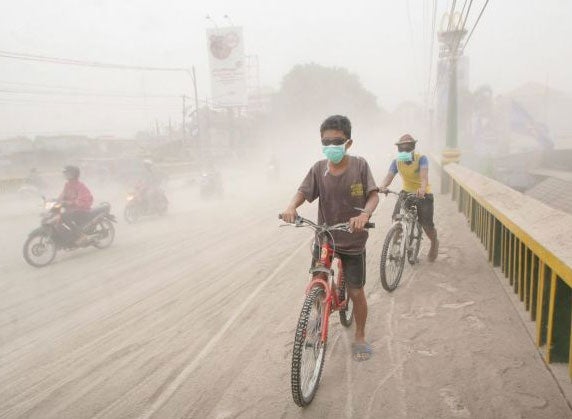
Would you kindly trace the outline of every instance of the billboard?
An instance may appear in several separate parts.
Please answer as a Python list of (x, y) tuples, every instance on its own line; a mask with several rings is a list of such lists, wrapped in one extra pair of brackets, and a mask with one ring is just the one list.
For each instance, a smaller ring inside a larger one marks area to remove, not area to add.
[(219, 106), (224, 107), (245, 106), (247, 103), (247, 69), (244, 51), (243, 35), (241, 27), (223, 27), (207, 29), (207, 45), (209, 57), (212, 102)]

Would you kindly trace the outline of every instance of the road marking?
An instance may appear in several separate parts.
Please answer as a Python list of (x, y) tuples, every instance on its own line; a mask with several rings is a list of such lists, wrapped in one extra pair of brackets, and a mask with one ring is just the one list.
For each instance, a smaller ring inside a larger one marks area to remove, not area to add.
[(277, 275), (294, 257), (301, 249), (307, 249), (310, 240), (306, 240), (285, 259), (276, 268), (265, 280), (261, 282), (248, 298), (246, 298), (233, 315), (229, 318), (216, 335), (211, 338), (211, 339), (199, 353), (175, 378), (141, 417), (146, 419), (151, 418), (153, 414), (161, 408), (174, 394), (181, 385), (188, 377), (199, 365), (199, 364), (212, 349), (217, 344), (232, 325), (266, 285), (274, 279)]
[[(353, 360), (351, 356), (346, 356), (346, 393), (345, 416), (346, 418), (350, 419), (354, 417), (353, 402), (353, 373), (352, 375), (353, 367)], [(351, 343), (350, 345), (347, 338), (346, 340), (346, 348), (348, 348), (348, 351), (351, 351)]]
[(454, 309), (458, 309), (473, 305), (476, 302), (472, 301), (467, 301), (467, 302), (452, 304), (444, 304), (440, 307)]

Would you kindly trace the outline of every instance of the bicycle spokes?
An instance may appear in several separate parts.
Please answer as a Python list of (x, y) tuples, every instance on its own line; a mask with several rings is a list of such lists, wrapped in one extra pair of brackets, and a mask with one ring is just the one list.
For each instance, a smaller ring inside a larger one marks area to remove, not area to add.
[(402, 274), (405, 257), (405, 252), (406, 238), (401, 224), (395, 223), (389, 231), (384, 242), (380, 263), (380, 279), (383, 287), (388, 291), (393, 291), (397, 286), (400, 280)]

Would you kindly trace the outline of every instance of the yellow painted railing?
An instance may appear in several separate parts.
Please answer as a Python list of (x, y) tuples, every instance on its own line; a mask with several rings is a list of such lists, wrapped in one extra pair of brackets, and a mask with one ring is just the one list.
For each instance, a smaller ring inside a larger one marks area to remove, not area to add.
[(531, 320), (536, 321), (536, 344), (545, 348), (545, 358), (547, 362), (567, 362), (572, 379), (572, 343), (571, 334), (572, 312), (572, 216), (548, 206), (539, 201), (524, 195), (493, 180), (456, 164), (450, 164), (443, 167), (443, 174), (446, 178), (453, 200), (457, 201), (459, 211), (465, 215), (471, 229), (478, 237), (487, 251), (489, 260), (495, 267), (499, 267), (530, 314)]

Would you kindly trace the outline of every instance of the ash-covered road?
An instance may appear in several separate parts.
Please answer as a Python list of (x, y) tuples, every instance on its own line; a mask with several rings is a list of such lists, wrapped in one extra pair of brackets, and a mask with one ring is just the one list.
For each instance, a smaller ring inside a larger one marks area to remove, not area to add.
[[(370, 309), (367, 332), (375, 353), (370, 361), (355, 363), (350, 356), (353, 329), (345, 330), (334, 315), (320, 390), (311, 406), (301, 410), (292, 401), (290, 391), (290, 364), (294, 332), (307, 279), (311, 231), (278, 227), (277, 213), (286, 205), (297, 184), (275, 188), (237, 183), (229, 186), (224, 199), (201, 203), (193, 186), (170, 190), (171, 211), (164, 217), (146, 219), (135, 225), (118, 224), (115, 244), (107, 250), (86, 249), (58, 256), (54, 264), (39, 270), (26, 265), (21, 256), (21, 243), (38, 222), (36, 209), (16, 210), (6, 203), (0, 211), (0, 231), (4, 238), (0, 260), (0, 418), (274, 418), (315, 417), (348, 418), (572, 418), (569, 406), (539, 356), (501, 284), (486, 261), (483, 252), (446, 197), (437, 197), (437, 221), (441, 234), (442, 251), (437, 263), (408, 267), (400, 287), (389, 296), (378, 283), (378, 259), (394, 201), (383, 198), (368, 245), (368, 281), (366, 285)], [(312, 206), (305, 207), (303, 214), (315, 219)], [(114, 213), (121, 215), (121, 200), (115, 200)]]

